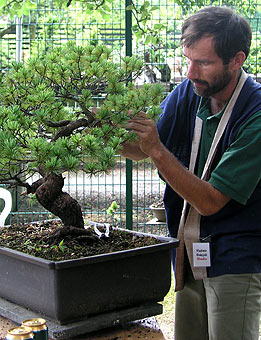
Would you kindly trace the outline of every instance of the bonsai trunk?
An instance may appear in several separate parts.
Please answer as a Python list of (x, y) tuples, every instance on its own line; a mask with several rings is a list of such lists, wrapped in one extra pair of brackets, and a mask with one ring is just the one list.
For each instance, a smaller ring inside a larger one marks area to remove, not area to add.
[(67, 193), (62, 191), (64, 184), (64, 178), (60, 175), (52, 173), (45, 177), (33, 183), (30, 191), (36, 194), (36, 198), (41, 205), (49, 211), (60, 218), (65, 226), (72, 226), (78, 228), (84, 228), (84, 222), (82, 214), (81, 208), (78, 202)]
[(60, 175), (51, 173), (35, 182), (27, 188), (27, 193), (35, 193), (38, 201), (42, 206), (60, 218), (64, 227), (45, 237), (50, 243), (57, 244), (68, 235), (73, 235), (84, 242), (88, 243), (99, 242), (99, 237), (91, 231), (84, 228), (84, 222), (81, 208), (78, 202), (67, 193), (62, 191), (64, 184), (64, 178)]

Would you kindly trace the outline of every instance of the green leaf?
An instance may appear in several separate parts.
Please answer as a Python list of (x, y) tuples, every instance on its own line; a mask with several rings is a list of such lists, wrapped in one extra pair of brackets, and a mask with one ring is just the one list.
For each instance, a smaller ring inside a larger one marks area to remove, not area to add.
[(156, 30), (160, 30), (166, 26), (160, 23), (156, 23), (158, 24), (154, 24), (154, 29)]
[(150, 35), (147, 35), (145, 39), (144, 44), (149, 44), (151, 42), (152, 38)]
[(134, 8), (134, 6), (132, 5), (128, 5), (126, 8), (127, 12), (129, 10), (133, 10)]
[(65, 156), (64, 163), (66, 170), (77, 170), (79, 166), (79, 159), (77, 159), (77, 158), (70, 155), (66, 157)]

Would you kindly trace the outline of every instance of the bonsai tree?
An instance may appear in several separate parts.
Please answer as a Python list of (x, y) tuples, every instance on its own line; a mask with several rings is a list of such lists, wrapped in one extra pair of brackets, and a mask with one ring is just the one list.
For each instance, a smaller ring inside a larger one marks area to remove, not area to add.
[[(135, 136), (123, 127), (129, 118), (129, 109), (134, 116), (145, 109), (152, 119), (158, 116), (160, 109), (158, 105), (161, 99), (162, 89), (159, 84), (152, 85), (146, 84), (142, 87), (136, 88), (133, 81), (143, 70), (143, 62), (133, 57), (124, 57), (119, 65), (113, 59), (111, 50), (102, 45), (92, 46), (93, 45), (78, 46), (74, 43), (68, 43), (60, 47), (53, 48), (47, 54), (31, 58), (25, 63), (13, 63), (12, 68), (1, 78), (0, 86), (0, 184), (23, 187), (26, 194), (34, 194), (41, 205), (49, 211), (60, 218), (66, 229), (85, 228), (80, 204), (67, 193), (63, 191), (64, 181), (63, 172), (68, 171), (82, 171), (90, 175), (107, 171), (113, 167), (115, 160), (114, 156), (120, 149), (123, 142), (132, 140)], [(100, 104), (98, 109), (94, 98), (100, 97)], [(39, 175), (33, 183), (27, 181), (35, 177)]]

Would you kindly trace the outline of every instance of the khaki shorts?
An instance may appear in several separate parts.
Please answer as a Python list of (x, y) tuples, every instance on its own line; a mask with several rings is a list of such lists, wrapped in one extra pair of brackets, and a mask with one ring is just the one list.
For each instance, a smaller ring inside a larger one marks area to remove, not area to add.
[(261, 274), (244, 274), (226, 275), (195, 281), (190, 268), (186, 276), (186, 281), (184, 289), (176, 293), (175, 326), (175, 340), (259, 340), (259, 324), (261, 305)]

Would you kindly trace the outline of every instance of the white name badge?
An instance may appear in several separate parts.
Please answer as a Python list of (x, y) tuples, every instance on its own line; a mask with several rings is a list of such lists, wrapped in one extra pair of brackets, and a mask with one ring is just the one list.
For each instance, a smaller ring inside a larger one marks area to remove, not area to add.
[(210, 250), (209, 243), (205, 242), (207, 243), (193, 243), (193, 263), (194, 267), (209, 267), (211, 266), (210, 261)]

